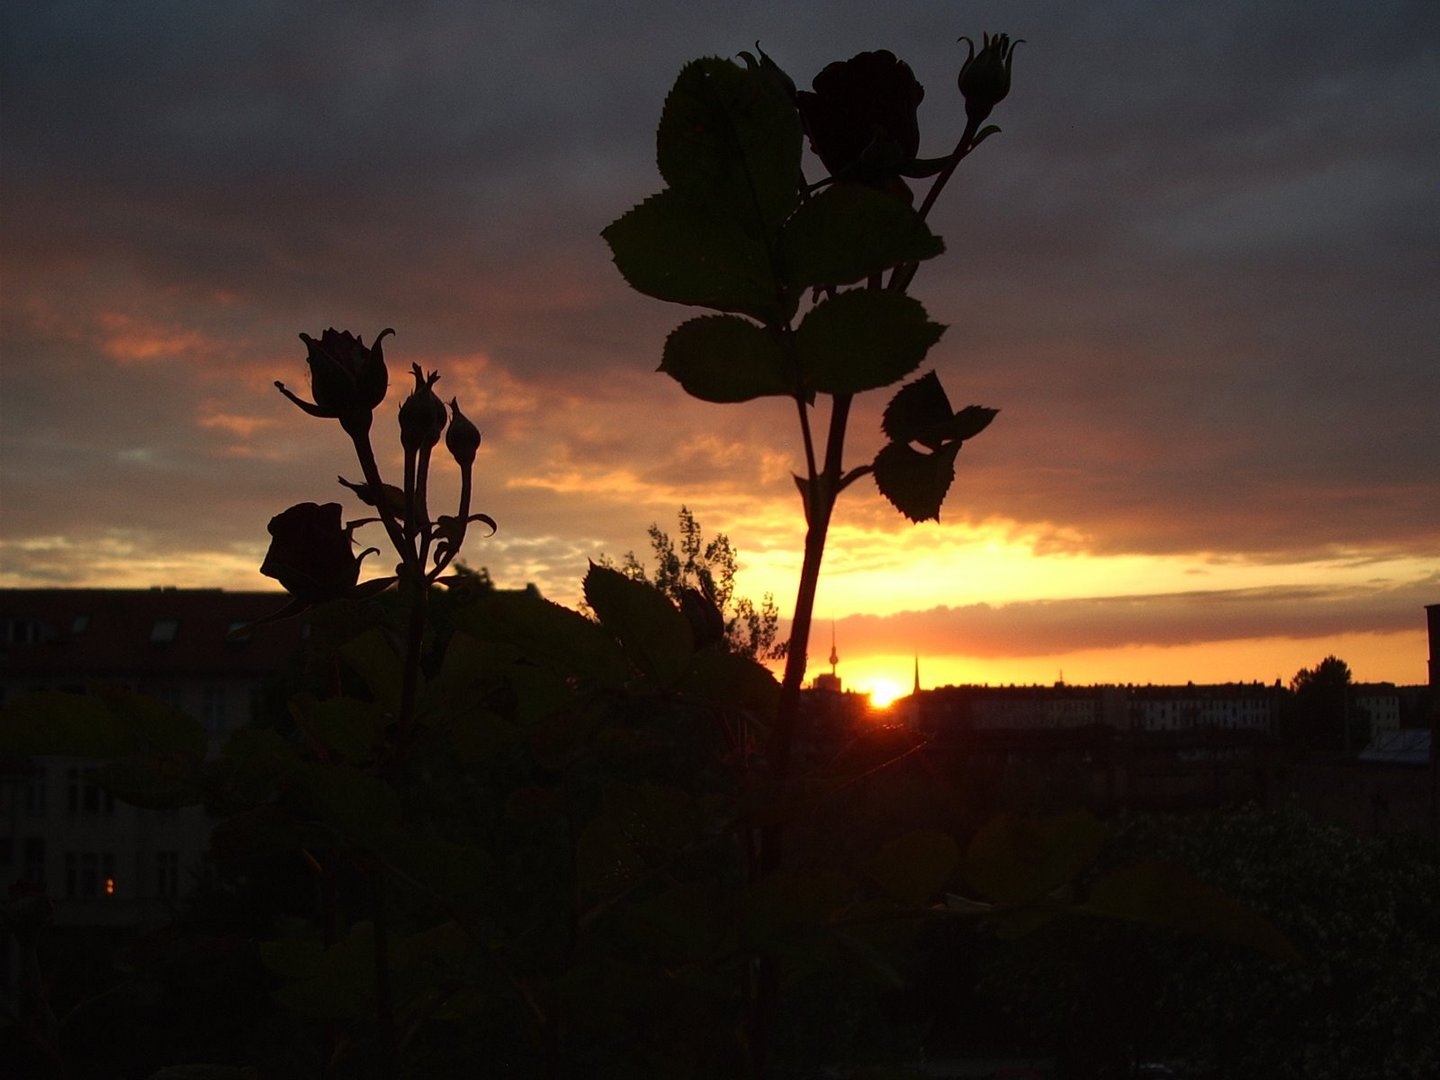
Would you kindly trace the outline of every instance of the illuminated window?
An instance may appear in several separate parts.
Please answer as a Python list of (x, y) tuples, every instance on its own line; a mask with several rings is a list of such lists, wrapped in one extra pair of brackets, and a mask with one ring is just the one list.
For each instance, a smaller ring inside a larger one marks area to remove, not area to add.
[(114, 855), (110, 852), (79, 852), (71, 851), (66, 853), (66, 895), (70, 898), (92, 898), (103, 895), (114, 896), (116, 889)]

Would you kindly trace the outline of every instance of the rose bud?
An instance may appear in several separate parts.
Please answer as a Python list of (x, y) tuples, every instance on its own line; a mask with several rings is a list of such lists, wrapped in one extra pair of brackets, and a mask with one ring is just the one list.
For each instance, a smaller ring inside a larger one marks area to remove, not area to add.
[(755, 44), (759, 59), (747, 51), (741, 51), (738, 55), (744, 59), (748, 70), (759, 71), (793, 103), (797, 100), (797, 89), (792, 79), (761, 49), (757, 40)]
[(983, 34), (982, 47), (977, 55), (972, 41), (967, 36), (959, 38), (967, 43), (969, 54), (960, 71), (957, 82), (960, 91), (965, 99), (967, 117), (973, 127), (977, 127), (990, 113), (995, 105), (1005, 98), (1010, 90), (1013, 50), (1023, 39), (1011, 42), (1007, 34), (990, 35)]
[(885, 190), (909, 202), (912, 196), (899, 171), (915, 159), (919, 149), (918, 108), (925, 92), (908, 65), (887, 50), (860, 53), (849, 60), (828, 65), (812, 80), (813, 91), (797, 92), (797, 106), (812, 149), (835, 178), (853, 180)]
[(450, 405), (452, 413), (450, 423), (445, 435), (446, 446), (457, 463), (464, 468), (472, 465), (481, 442), (481, 433), (476, 427), (459, 409), (457, 398), (452, 398)]
[(388, 389), (388, 374), (381, 346), (383, 338), (394, 333), (393, 328), (382, 331), (368, 348), (353, 334), (328, 328), (319, 341), (303, 333), (299, 336), (306, 343), (314, 404), (304, 401), (278, 381), (274, 384), (284, 395), (310, 415), (325, 418), (338, 418), (349, 433), (357, 435), (368, 431), (374, 409), (383, 401)]
[(342, 524), (342, 506), (337, 503), (302, 503), (291, 507), (270, 520), (268, 530), (272, 539), (260, 572), (275, 579), (297, 600), (313, 603), (340, 598), (350, 594), (356, 585), (362, 560), (368, 552), (355, 556), (350, 531)]
[(440, 376), (433, 371), (427, 378), (417, 363), (411, 366), (416, 385), (410, 396), (402, 403), (399, 413), (402, 445), (408, 450), (416, 451), (433, 448), (439, 441), (446, 423), (446, 406), (431, 389)]

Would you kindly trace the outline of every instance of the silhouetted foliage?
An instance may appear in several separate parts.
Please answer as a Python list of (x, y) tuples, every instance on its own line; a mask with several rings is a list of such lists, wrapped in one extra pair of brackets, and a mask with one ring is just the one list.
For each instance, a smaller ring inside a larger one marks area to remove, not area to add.
[(1330, 654), (1312, 668), (1301, 668), (1288, 684), (1291, 695), (1292, 729), (1297, 736), (1306, 740), (1319, 741), (1338, 746), (1350, 738), (1363, 739), (1364, 735), (1355, 723), (1358, 719), (1352, 707), (1352, 676), (1348, 663)]
[[(1289, 962), (1295, 949), (1272, 925), (1171, 864), (1107, 864), (1104, 825), (1086, 814), (1002, 815), (958, 836), (927, 815), (945, 798), (923, 782), (890, 809), (838, 834), (824, 829), (920, 747), (913, 732), (863, 731), (808, 773), (793, 758), (814, 601), (829, 525), (839, 494), (864, 475), (909, 520), (938, 519), (960, 449), (993, 421), (992, 408), (953, 408), (934, 371), (912, 378), (943, 330), (906, 291), (921, 264), (944, 250), (924, 220), (955, 167), (995, 130), (978, 125), (1008, 92), (1013, 45), (989, 34), (959, 74), (969, 120), (950, 153), (920, 159), (919, 81), (890, 53), (868, 53), (826, 68), (803, 94), (765, 53), (687, 64), (666, 100), (656, 139), (664, 188), (604, 230), (619, 269), (639, 291), (708, 310), (668, 336), (660, 368), (690, 394), (715, 403), (783, 396), (795, 405), (805, 466), (795, 478), (808, 531), (782, 684), (756, 658), (775, 653), (775, 610), (733, 597), (735, 554), (723, 534), (707, 543), (685, 509), (678, 544), (654, 526), (655, 573), (592, 564), (582, 584), (591, 619), (527, 591), (504, 590), (456, 562), (473, 524), (496, 525), (471, 507), (480, 431), (417, 364), (399, 416), (400, 483), (382, 477), (370, 432), (390, 382), (381, 344), (332, 329), (306, 343), (313, 403), (279, 387), (307, 415), (336, 421), (355, 449), (361, 480), (339, 482), (370, 510), (347, 522), (340, 504), (300, 503), (273, 517), (265, 568), (293, 598), (272, 619), (309, 611), (315, 631), (300, 684), (270, 722), (234, 732), (216, 758), (196, 720), (142, 695), (38, 693), (7, 702), (0, 718), (0, 753), (96, 759), (105, 788), (138, 807), (206, 807), (216, 876), (171, 929), (133, 943), (115, 993), (159, 993), (177, 1017), (199, 1025), (141, 1045), (158, 1009), (135, 1008), (106, 1032), (132, 1074), (160, 1065), (162, 1052), (211, 1061), (168, 1076), (454, 1076), (545, 1077), (813, 1077), (824, 1065), (901, 1061), (918, 1050), (928, 1020), (900, 1000), (920, 927), (983, 926), (999, 936), (1041, 932), (1073, 917), (1208, 935)], [(95, 1000), (61, 1001), (39, 973), (49, 899), (25, 894), (3, 909), (29, 974), (13, 1030), (38, 1072), (65, 1077), (102, 1053), (66, 1027)], [(884, 445), (871, 461), (847, 468), (843, 445), (854, 395), (899, 384), (883, 414)], [(394, 575), (360, 582), (354, 532), (378, 524), (396, 562)], [(442, 440), (461, 477), (454, 514), (431, 513), (430, 458)], [(233, 980), (212, 998), (193, 990), (203, 965)], [(811, 184), (802, 171), (806, 137), (830, 173)], [(813, 412), (829, 405), (823, 448), (814, 439)], [(934, 178), (917, 209), (908, 181)]]
[(678, 512), (678, 543), (654, 523), (648, 530), (655, 565), (652, 572), (632, 552), (627, 552), (618, 565), (602, 555), (598, 564), (614, 567), (632, 579), (651, 583), (685, 611), (687, 604), (698, 610), (694, 621), (700, 626), (717, 617), (728, 650), (759, 660), (784, 659), (786, 642), (777, 641), (778, 611), (771, 594), (765, 594), (758, 606), (750, 598), (734, 595), (734, 582), (739, 559), (727, 535), (722, 532), (705, 541), (700, 524), (684, 505)]

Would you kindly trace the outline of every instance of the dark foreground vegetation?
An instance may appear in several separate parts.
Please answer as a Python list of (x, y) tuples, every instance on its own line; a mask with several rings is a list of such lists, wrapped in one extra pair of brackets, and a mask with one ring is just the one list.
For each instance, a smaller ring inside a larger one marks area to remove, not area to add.
[[(156, 811), (202, 805), (214, 820), (210, 875), (170, 925), (144, 934), (67, 934), (50, 925), (50, 898), (19, 886), (4, 907), (20, 992), (2, 1035), (5, 1067), (23, 1076), (238, 1080), (242, 1077), (904, 1077), (936, 1055), (1040, 1054), (1063, 1076), (1120, 1076), (1159, 1056), (1214, 1076), (1423, 1076), (1437, 1065), (1435, 852), (1409, 840), (1362, 841), (1282, 813), (1101, 821), (1085, 813), (960, 813), (951, 780), (927, 770), (913, 733), (881, 730), (825, 735), (800, 693), (827, 530), (840, 494), (865, 477), (909, 520), (938, 519), (961, 448), (995, 419), (993, 408), (953, 408), (934, 371), (912, 378), (943, 329), (906, 290), (923, 263), (944, 251), (925, 218), (958, 165), (998, 130), (985, 121), (1009, 91), (1014, 42), (988, 34), (958, 71), (968, 121), (950, 151), (922, 158), (916, 111), (925, 93), (906, 64), (882, 51), (828, 66), (804, 92), (764, 53), (687, 65), (665, 103), (656, 150), (665, 187), (604, 230), (625, 279), (651, 297), (708, 309), (670, 334), (660, 368), (693, 396), (723, 404), (776, 395), (794, 402), (803, 456), (796, 480), (807, 536), (781, 681), (754, 657), (777, 654), (762, 610), (735, 622), (713, 580), (658, 588), (641, 575), (595, 564), (582, 582), (588, 615), (460, 573), (456, 559), (473, 530), (498, 526), (471, 506), (480, 431), (417, 364), (398, 418), (403, 474), (386, 482), (370, 437), (390, 385), (382, 341), (333, 330), (306, 340), (313, 401), (280, 388), (307, 415), (336, 422), (355, 448), (359, 479), (341, 482), (368, 509), (349, 521), (339, 503), (300, 503), (274, 516), (263, 568), (291, 597), (276, 616), (312, 619), (311, 651), (264, 724), (237, 731), (215, 756), (195, 720), (134, 694), (38, 694), (8, 703), (0, 727), (5, 753), (95, 760), (113, 797)], [(883, 413), (884, 446), (872, 461), (846, 467), (845, 436), (854, 395), (901, 384)], [(453, 460), (461, 488), (453, 514), (429, 507), (431, 456)], [(354, 532), (375, 531), (394, 571), (362, 584)], [(806, 140), (827, 174), (812, 185), (803, 173)]]

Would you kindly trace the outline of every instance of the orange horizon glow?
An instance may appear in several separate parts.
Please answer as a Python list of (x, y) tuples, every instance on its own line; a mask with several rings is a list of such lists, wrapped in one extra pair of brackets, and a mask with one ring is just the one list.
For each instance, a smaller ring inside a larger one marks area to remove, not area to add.
[[(1049, 685), (1059, 681), (1072, 685), (1163, 685), (1288, 682), (1303, 667), (1311, 667), (1330, 654), (1347, 662), (1356, 682), (1418, 685), (1427, 682), (1428, 634), (1419, 629), (1393, 634), (1351, 634), (1312, 639), (1268, 638), (1178, 646), (1137, 646), (1028, 657), (927, 656), (920, 650), (920, 684), (923, 690), (950, 685)], [(843, 688), (872, 694), (872, 702), (880, 707), (912, 692), (915, 655), (853, 656), (837, 665)]]

